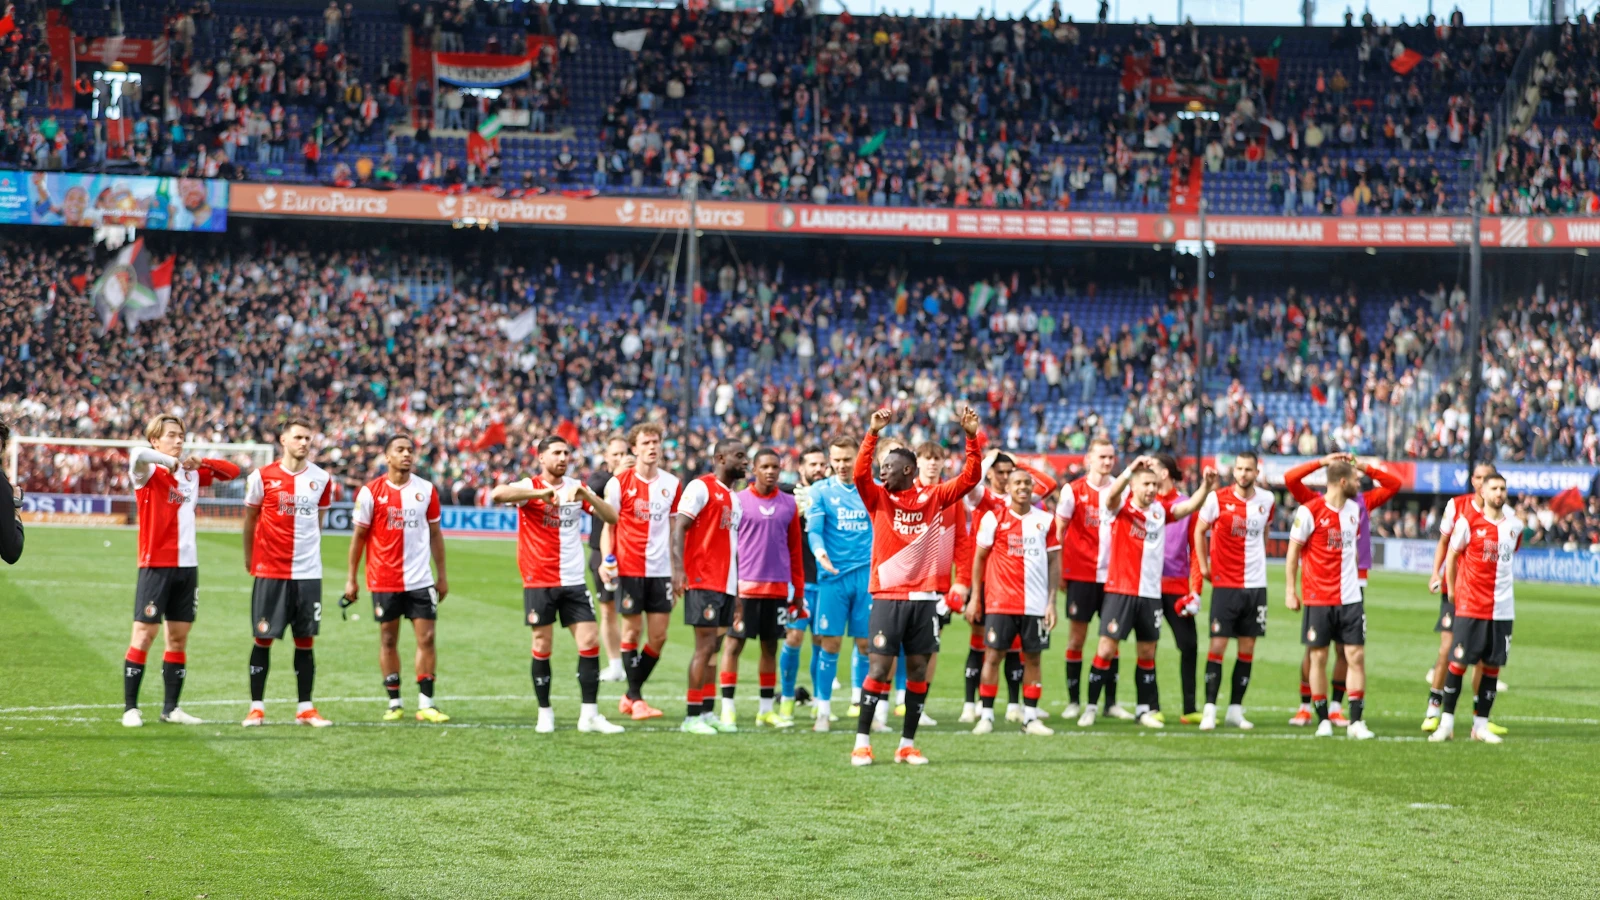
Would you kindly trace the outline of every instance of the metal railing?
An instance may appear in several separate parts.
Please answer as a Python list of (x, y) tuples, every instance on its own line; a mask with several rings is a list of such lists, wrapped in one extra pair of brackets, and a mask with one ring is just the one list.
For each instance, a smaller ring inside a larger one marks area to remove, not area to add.
[(1496, 172), (1495, 161), (1515, 122), (1518, 108), (1521, 103), (1535, 66), (1541, 56), (1555, 45), (1556, 29), (1549, 25), (1535, 25), (1529, 28), (1511, 74), (1500, 98), (1492, 109), (1485, 112), (1488, 117), (1478, 148), (1476, 179), (1480, 187), (1488, 180), (1492, 180)]

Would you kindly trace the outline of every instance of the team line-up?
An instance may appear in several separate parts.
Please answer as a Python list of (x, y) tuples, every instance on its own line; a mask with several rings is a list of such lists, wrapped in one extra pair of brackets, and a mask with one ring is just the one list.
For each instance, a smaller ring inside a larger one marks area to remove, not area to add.
[[(863, 441), (845, 436), (801, 452), (798, 485), (781, 486), (779, 453), (724, 439), (712, 448), (713, 471), (686, 483), (661, 468), (662, 429), (645, 423), (608, 442), (602, 489), (567, 475), (573, 448), (557, 435), (538, 442), (538, 474), (493, 489), (491, 500), (519, 510), (518, 552), (540, 733), (556, 730), (550, 694), (554, 627), (570, 629), (576, 645), (582, 733), (623, 732), (599, 711), (600, 633), (589, 589), (589, 569), (620, 620), (621, 714), (638, 722), (664, 715), (643, 697), (678, 605), (694, 634), (682, 732), (707, 735), (737, 731), (737, 670), (746, 641), (759, 644), (760, 726), (793, 728), (803, 634), (812, 631), (813, 730), (830, 731), (839, 658), (847, 637), (853, 642), (854, 766), (874, 762), (870, 734), (889, 731), (890, 692), (903, 723), (894, 762), (926, 764), (915, 742), (940, 647), (940, 631), (957, 614), (972, 625), (962, 722), (991, 733), (1002, 672), (1011, 697), (1006, 716), (1029, 735), (1047, 736), (1040, 659), (1058, 623), (1057, 596), (1065, 593), (1067, 718), (1088, 729), (1101, 714), (1164, 728), (1154, 659), (1163, 622), (1173, 632), (1181, 657), (1183, 723), (1215, 730), (1228, 642), (1237, 644), (1223, 726), (1250, 730), (1243, 708), (1256, 644), (1267, 625), (1266, 536), (1276, 498), (1258, 485), (1259, 459), (1240, 453), (1226, 488), (1209, 468), (1192, 496), (1178, 489), (1179, 465), (1169, 455), (1139, 456), (1116, 475), (1115, 450), (1104, 437), (1089, 442), (1083, 477), (1060, 488), (1053, 514), (1042, 503), (1059, 488), (1053, 479), (986, 447), (976, 412), (964, 408), (965, 454), (958, 474), (946, 480), (946, 448), (881, 438), (890, 411), (873, 412)], [(1358, 467), (1353, 456), (1335, 454), (1292, 469), (1285, 478), (1298, 505), (1290, 534), (1284, 603), (1301, 614), (1302, 702), (1291, 723), (1365, 740), (1365, 582), (1371, 559), (1369, 515), (1398, 492), (1400, 481), (1380, 465)], [(315, 644), (322, 613), (321, 511), (332, 503), (332, 477), (311, 461), (312, 423), (292, 417), (280, 429), (281, 458), (248, 474), (243, 563), (252, 576), (249, 726), (263, 725), (272, 644), (291, 632), (300, 725), (329, 726), (314, 706)], [(1442, 518), (1431, 588), (1440, 594), (1439, 646), (1423, 728), (1434, 741), (1450, 740), (1467, 670), (1476, 665), (1472, 738), (1498, 744), (1504, 731), (1488, 719), (1510, 646), (1514, 611), (1512, 559), (1523, 525), (1506, 506), (1506, 481), (1486, 463), (1472, 473), (1473, 493), (1451, 499)], [(403, 718), (398, 640), (402, 617), (414, 624), (419, 722), (448, 722), (434, 701), (438, 605), (449, 594), (438, 491), (414, 469), (416, 443), (403, 433), (385, 441), (386, 472), (358, 492), (342, 606), (356, 601), (362, 560), (380, 634), (380, 667), (389, 701), (385, 721)], [(229, 461), (184, 455), (185, 427), (177, 416), (161, 415), (145, 429), (150, 446), (129, 454), (140, 528), (133, 634), (124, 664), (125, 726), (143, 725), (138, 696), (150, 646), (164, 628), (163, 722), (200, 724), (179, 706), (198, 585), (195, 504), (200, 489), (241, 474)], [(1131, 712), (1116, 700), (1121, 643), (1131, 639), (1136, 647), (1136, 704)], [(1197, 704), (1198, 620), (1204, 581), (1212, 582), (1203, 706)], [(1100, 622), (1082, 698), (1089, 624)], [(599, 549), (586, 557), (582, 534), (593, 517)], [(1326, 480), (1320, 495), (1303, 483), (1319, 468)]]

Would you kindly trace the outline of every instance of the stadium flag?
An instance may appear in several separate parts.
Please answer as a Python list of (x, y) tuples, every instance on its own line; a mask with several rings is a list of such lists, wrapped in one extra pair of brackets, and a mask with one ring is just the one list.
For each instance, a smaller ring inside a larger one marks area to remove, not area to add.
[(14, 8), (7, 6), (4, 17), (0, 17), (0, 37), (6, 36), (12, 33), (15, 29)]
[(649, 33), (649, 29), (636, 29), (625, 31), (615, 31), (612, 36), (614, 46), (634, 53), (641, 52)]
[(555, 436), (559, 437), (564, 440), (572, 447), (576, 447), (580, 437), (579, 429), (571, 419), (563, 418), (554, 431)]
[(468, 163), (481, 167), (491, 155), (497, 155), (500, 150), (498, 136), (502, 128), (498, 112), (489, 114), (468, 137), (467, 148)]
[(1400, 56), (1391, 61), (1391, 67), (1394, 72), (1401, 75), (1409, 74), (1425, 57), (1414, 49), (1406, 49)]
[(860, 146), (857, 151), (859, 158), (864, 158), (872, 155), (878, 152), (883, 146), (885, 142), (887, 134), (887, 130), (880, 130)]
[(170, 297), (174, 257), (152, 268), (143, 240), (139, 240), (121, 250), (117, 257), (96, 282), (92, 292), (93, 302), (105, 330), (109, 330), (120, 317), (131, 331), (141, 322), (164, 317)]
[(1585, 505), (1581, 491), (1576, 487), (1571, 487), (1557, 494), (1550, 502), (1550, 509), (1558, 518), (1562, 518), (1582, 510)]
[(486, 450), (498, 446), (502, 446), (506, 443), (507, 435), (505, 425), (499, 421), (493, 421), (474, 444), (474, 449), (480, 451)]

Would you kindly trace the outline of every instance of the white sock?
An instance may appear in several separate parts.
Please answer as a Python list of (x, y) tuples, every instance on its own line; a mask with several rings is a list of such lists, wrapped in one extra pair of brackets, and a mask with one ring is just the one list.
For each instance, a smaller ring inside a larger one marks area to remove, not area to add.
[(977, 706), (977, 704), (970, 702), (964, 702), (963, 707), (963, 713), (971, 712), (975, 710)]
[(590, 719), (598, 714), (598, 704), (584, 703), (580, 707), (580, 719)]
[(1427, 706), (1425, 718), (1430, 718), (1437, 717), (1440, 713), (1441, 709), (1441, 705), (1430, 701)]
[(389, 700), (389, 708), (394, 709), (403, 707), (402, 699), (398, 698), (394, 698)]
[(1135, 716), (1141, 716), (1149, 712), (1151, 708), (1146, 704), (1137, 704), (1135, 711)]
[(314, 709), (314, 704), (309, 701), (298, 702), (297, 709), (297, 713), (303, 713)]
[(721, 702), (720, 709), (725, 712), (732, 711), (736, 711), (736, 702), (735, 698), (727, 697), (722, 697)]
[(1032, 706), (1024, 705), (1023, 710), (1023, 718), (1024, 724), (1033, 721), (1037, 718), (1037, 708)]
[(264, 712), (264, 701), (251, 701), (250, 706), (251, 710), (259, 710)]
[(906, 701), (905, 699), (906, 691), (903, 689), (897, 689), (895, 692), (895, 705), (897, 706), (904, 705)]
[(855, 739), (855, 748), (859, 749), (865, 747), (870, 747), (870, 737), (869, 735), (857, 733)]
[(1228, 704), (1226, 716), (1241, 718), (1243, 717), (1243, 709), (1241, 704)]
[[(419, 693), (418, 698), (418, 704), (420, 709), (429, 709), (434, 707), (434, 701), (431, 696)], [(398, 702), (394, 705), (399, 705)]]
[(774, 707), (774, 698), (768, 697), (759, 697), (758, 712), (764, 714), (772, 712)]
[(1312, 706), (1308, 703), (1301, 703), (1299, 707), (1299, 711), (1308, 713), (1312, 711)]
[(831, 701), (819, 699), (815, 701), (815, 707), (816, 717), (824, 719), (831, 717)]
[(1342, 704), (1336, 700), (1330, 703), (1329, 711), (1331, 715), (1342, 711)]
[(876, 704), (874, 715), (874, 720), (879, 723), (886, 723), (889, 715), (888, 703), (881, 701)]
[(1451, 713), (1442, 713), (1440, 719), (1439, 730), (1448, 731), (1452, 731), (1454, 726), (1455, 716)]
[(1473, 720), (1473, 729), (1476, 730), (1486, 728), (1489, 722), (1488, 717), (1474, 715)]
[(853, 687), (851, 691), (851, 705), (859, 705), (861, 700), (862, 689), (859, 687)]
[(993, 721), (994, 717), (994, 712), (992, 707), (982, 707), (980, 714), (981, 719), (986, 720)]
[(899, 749), (906, 749), (914, 746), (914, 740), (902, 737), (899, 742)]

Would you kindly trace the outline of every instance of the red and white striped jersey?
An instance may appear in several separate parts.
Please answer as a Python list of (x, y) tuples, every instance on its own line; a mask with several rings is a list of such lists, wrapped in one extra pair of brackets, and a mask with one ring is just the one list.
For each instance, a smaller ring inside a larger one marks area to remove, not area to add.
[(1449, 538), (1453, 537), (1456, 525), (1466, 510), (1476, 512), (1480, 511), (1476, 496), (1469, 493), (1450, 498), (1441, 514), (1439, 522), (1439, 536)]
[(990, 549), (984, 569), (983, 606), (985, 613), (1042, 616), (1051, 601), (1049, 586), (1049, 555), (1061, 551), (1053, 518), (1048, 512), (1035, 508), (1022, 517), (1010, 508), (997, 509), (990, 507), (980, 519), (975, 540), (978, 547)]
[(1063, 548), (1063, 580), (1069, 581), (1105, 583), (1108, 574), (1109, 554), (1109, 518), (1101, 514), (1100, 490), (1091, 485), (1086, 476), (1070, 484), (1060, 494), (1056, 516), (1067, 524)]
[(1480, 619), (1512, 620), (1514, 616), (1513, 554), (1519, 549), (1524, 525), (1521, 519), (1507, 511), (1499, 522), (1492, 521), (1482, 512), (1466, 504), (1466, 513), (1457, 516), (1449, 547), (1457, 553), (1457, 580), (1450, 594), (1458, 616)]
[(629, 577), (668, 577), (671, 573), (670, 544), (670, 517), (683, 490), (678, 477), (660, 469), (653, 480), (647, 481), (639, 476), (635, 468), (627, 468), (609, 480), (603, 498), (617, 510), (618, 522), (613, 527), (613, 552), (617, 559), (619, 575)]
[(1357, 560), (1357, 540), (1360, 518), (1360, 503), (1348, 498), (1340, 510), (1329, 508), (1324, 496), (1318, 496), (1296, 510), (1290, 534), (1291, 541), (1303, 546), (1301, 573), (1303, 603), (1309, 606), (1332, 606), (1352, 604), (1362, 601)]
[(425, 589), (435, 584), (431, 568), (431, 523), (439, 522), (441, 517), (439, 496), (433, 484), (412, 474), (404, 485), (396, 486), (384, 475), (360, 488), (352, 513), (354, 525), (368, 528), (365, 539), (367, 555), (366, 571), (368, 588), (371, 592), (395, 593)]
[(1211, 525), (1208, 535), (1212, 583), (1215, 587), (1241, 589), (1266, 588), (1267, 578), (1264, 537), (1271, 519), (1275, 498), (1270, 492), (1256, 488), (1248, 500), (1241, 498), (1236, 487), (1231, 485), (1210, 494), (1198, 514), (1200, 521)]
[(1102, 493), (1101, 514), (1109, 533), (1109, 560), (1105, 585), (1105, 592), (1154, 599), (1160, 599), (1165, 556), (1165, 527), (1170, 509), (1179, 502), (1177, 495), (1164, 498), (1158, 496), (1147, 508), (1141, 509), (1134, 504), (1131, 490), (1124, 490), (1117, 510), (1110, 510), (1104, 505), (1111, 495)]
[(516, 486), (532, 489), (556, 488), (556, 496), (547, 500), (528, 500), (519, 506), (519, 528), (518, 561), (525, 588), (584, 587), (587, 583), (582, 531), (583, 517), (591, 509), (587, 501), (576, 499), (576, 492), (582, 482), (565, 475), (557, 482), (547, 481), (542, 474), (517, 482)]
[(322, 578), (320, 547), (320, 510), (329, 506), (332, 499), (331, 475), (317, 465), (309, 463), (298, 473), (289, 473), (277, 460), (250, 473), (247, 483), (245, 504), (260, 510), (253, 546), (253, 575), (258, 578), (309, 580)]
[(198, 491), (214, 482), (231, 480), (239, 474), (238, 467), (223, 460), (205, 459), (199, 469), (190, 471), (177, 467), (171, 468), (151, 458), (171, 459), (149, 448), (137, 448), (130, 453), (131, 482), (134, 487), (138, 519), (138, 568), (196, 567), (198, 563), (195, 530), (195, 509)]
[(711, 473), (692, 481), (683, 488), (674, 512), (688, 517), (691, 521), (685, 532), (684, 560), (687, 589), (714, 591), (734, 595), (738, 592), (737, 540), (742, 510), (731, 491)]

